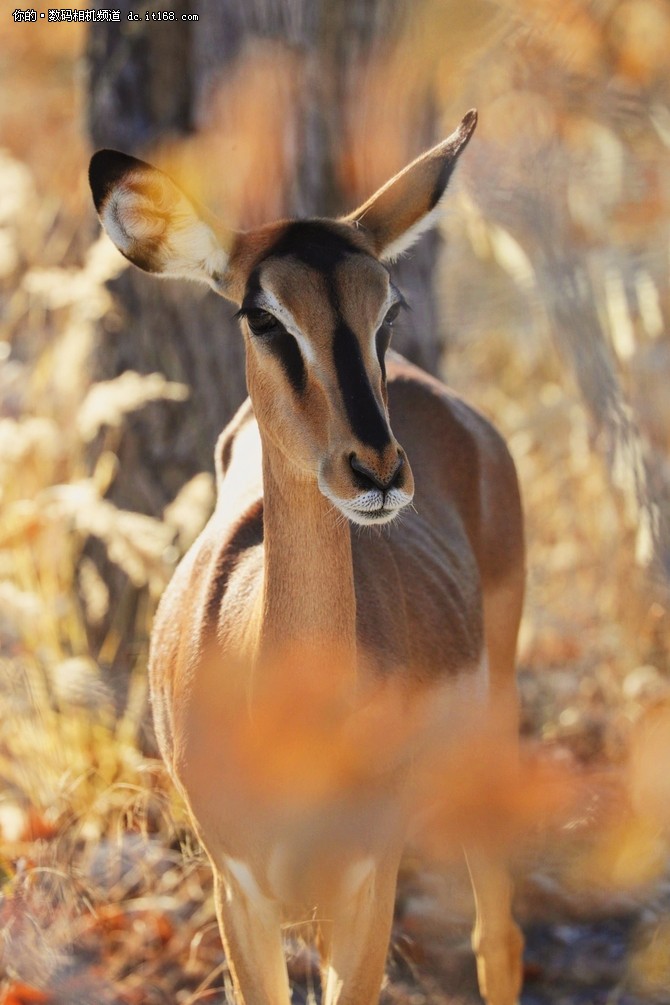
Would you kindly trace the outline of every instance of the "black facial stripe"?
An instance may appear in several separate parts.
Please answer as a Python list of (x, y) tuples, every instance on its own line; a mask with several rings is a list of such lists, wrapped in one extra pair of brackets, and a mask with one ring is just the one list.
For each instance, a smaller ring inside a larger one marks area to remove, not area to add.
[(370, 385), (363, 361), (359, 344), (353, 331), (341, 320), (336, 327), (333, 342), (333, 357), (339, 385), (348, 418), (355, 436), (364, 444), (381, 452), (391, 441), (386, 420)]
[[(275, 336), (269, 336), (265, 339), (261, 336), (255, 336), (257, 343), (262, 345), (266, 351), (271, 352), (277, 356), (288, 379), (293, 389), (297, 395), (302, 395), (306, 387), (307, 375), (303, 358), (296, 340), (289, 332), (282, 328), (282, 332)], [(255, 309), (264, 309), (263, 290), (260, 280), (260, 268), (256, 267), (249, 276), (241, 309), (237, 313), (234, 317), (242, 317), (249, 312)]]
[(277, 356), (287, 377), (294, 391), (298, 396), (302, 395), (306, 387), (307, 377), (305, 365), (297, 341), (290, 333), (284, 331), (280, 334), (261, 340), (268, 350)]
[(325, 275), (330, 275), (347, 256), (353, 254), (365, 254), (363, 250), (345, 236), (319, 220), (306, 220), (289, 223), (276, 242), (265, 254), (263, 258), (292, 256), (302, 263)]

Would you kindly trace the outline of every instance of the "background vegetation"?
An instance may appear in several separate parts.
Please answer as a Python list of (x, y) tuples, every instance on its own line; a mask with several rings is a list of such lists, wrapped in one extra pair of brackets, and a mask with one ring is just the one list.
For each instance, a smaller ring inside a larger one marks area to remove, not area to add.
[[(668, 259), (670, 232), (670, 7), (656, 0), (520, 0), (468, 3), (420, 3), (395, 46), (364, 77), (365, 94), (384, 111), (353, 126), (347, 142), (372, 157), (380, 179), (402, 165), (405, 153), (391, 128), (405, 94), (425, 94), (428, 80), (444, 135), (473, 104), (480, 108), (480, 127), (455, 180), (438, 268), (443, 371), (452, 385), (489, 414), (506, 434), (518, 465), (527, 510), (529, 584), (519, 663), (527, 775), (525, 787), (493, 803), (518, 848), (518, 912), (528, 936), (525, 1003), (670, 1002), (670, 876), (667, 869), (670, 820), (670, 685), (666, 518), (670, 467), (670, 364)], [(98, 230), (86, 187), (85, 26), (74, 24), (15, 24), (7, 12), (0, 21), (0, 616), (0, 1003), (65, 1005), (223, 1002), (226, 973), (213, 915), (209, 873), (151, 743), (144, 675), (149, 627), (156, 599), (212, 505), (211, 475), (199, 472), (162, 512), (131, 512), (110, 499), (121, 456), (131, 464), (135, 417), (166, 399), (177, 416), (197, 387), (128, 369), (110, 382), (92, 379), (100, 331), (109, 339), (125, 322), (109, 285), (126, 267)], [(385, 1002), (403, 1005), (474, 1000), (476, 993), (468, 940), (471, 906), (463, 871), (445, 825), (409, 855), (401, 881)], [(260, 74), (251, 78), (234, 156), (225, 156), (228, 201), (249, 200), (244, 173), (257, 157), (268, 101)], [(314, 960), (297, 933), (289, 933), (296, 1002), (312, 995)], [(98, 557), (122, 569), (132, 595), (111, 596)]]

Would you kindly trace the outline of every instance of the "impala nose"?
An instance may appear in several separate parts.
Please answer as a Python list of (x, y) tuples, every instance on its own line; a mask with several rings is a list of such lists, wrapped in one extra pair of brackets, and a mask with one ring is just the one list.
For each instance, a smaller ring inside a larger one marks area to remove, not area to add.
[(360, 460), (354, 452), (349, 455), (349, 462), (354, 474), (355, 481), (360, 488), (364, 490), (377, 489), (385, 493), (391, 489), (399, 486), (402, 480), (402, 470), (405, 464), (405, 460), (402, 454), (398, 453), (393, 468), (388, 474), (376, 472)]

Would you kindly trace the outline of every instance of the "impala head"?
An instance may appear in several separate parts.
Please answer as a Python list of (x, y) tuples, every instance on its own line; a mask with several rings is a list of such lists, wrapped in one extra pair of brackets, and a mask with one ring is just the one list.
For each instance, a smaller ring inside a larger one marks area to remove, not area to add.
[(450, 175), (475, 126), (477, 114), (470, 111), (454, 134), (401, 171), (358, 209), (341, 220), (281, 221), (253, 231), (236, 233), (206, 221), (180, 189), (164, 173), (135, 158), (111, 150), (98, 151), (91, 161), (90, 180), (96, 207), (106, 231), (123, 254), (138, 267), (160, 275), (200, 280), (237, 304), (246, 342), (248, 387), (261, 433), (306, 477), (316, 477), (321, 491), (350, 521), (361, 524), (389, 522), (413, 499), (413, 478), (407, 458), (391, 432), (387, 404), (385, 358), (394, 319), (405, 304), (384, 263), (400, 255), (436, 220)]

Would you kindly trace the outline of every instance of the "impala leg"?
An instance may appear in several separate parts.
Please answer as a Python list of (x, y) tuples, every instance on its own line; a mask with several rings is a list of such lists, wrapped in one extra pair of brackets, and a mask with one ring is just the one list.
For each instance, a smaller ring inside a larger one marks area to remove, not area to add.
[(290, 1005), (291, 998), (281, 933), (281, 917), (278, 905), (266, 898), (255, 888), (251, 891), (238, 882), (215, 872), (215, 892), (217, 915), (223, 943), (235, 990), (235, 1005)]
[(381, 988), (392, 927), (397, 871), (395, 860), (391, 865), (372, 868), (354, 893), (339, 900), (332, 910), (332, 919), (322, 926), (321, 944), (324, 957), (322, 970), (324, 991), (323, 1005), (377, 1005)]
[[(473, 949), (476, 955), (479, 990), (487, 1005), (515, 1005), (519, 999), (522, 983), (523, 936), (512, 916), (512, 887), (506, 859), (491, 850), (469, 849), (466, 854), (475, 900), (476, 918), (472, 939)], [(523, 571), (521, 567), (506, 584), (484, 594), (484, 614), (490, 685), (490, 707), (493, 714), (491, 744), (504, 757), (509, 757), (513, 776), (518, 768), (518, 699), (515, 684), (516, 645), (523, 598)]]
[(488, 1005), (515, 1005), (519, 1000), (522, 982), (522, 962), (523, 936), (511, 913), (512, 887), (505, 864), (485, 852), (470, 850), (466, 856), (475, 898), (476, 918), (472, 939), (473, 948), (476, 955), (478, 980), (480, 993)]

